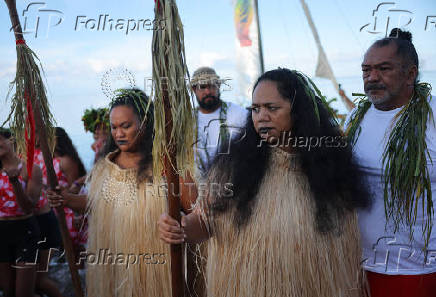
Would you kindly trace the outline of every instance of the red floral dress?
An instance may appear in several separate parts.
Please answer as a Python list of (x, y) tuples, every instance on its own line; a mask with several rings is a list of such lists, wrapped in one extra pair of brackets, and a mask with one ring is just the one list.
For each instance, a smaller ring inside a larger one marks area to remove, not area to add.
[[(42, 172), (43, 185), (44, 185), (37, 207), (38, 210), (48, 203), (46, 193), (47, 187), (47, 170), (44, 161), (42, 151), (36, 148), (34, 156), (34, 164), (38, 165)], [(68, 230), (72, 239), (73, 243), (78, 243), (79, 240), (78, 231), (74, 224), (74, 213), (72, 209), (64, 207), (65, 216)], [(68, 181), (66, 177), (62, 172), (60, 168), (60, 160), (57, 158), (53, 158), (53, 164), (54, 168), (58, 181), (60, 187), (65, 188), (69, 187)]]
[[(0, 177), (0, 217), (13, 217), (25, 215), (25, 214), (19, 206), (11, 183), (10, 184), (9, 178), (6, 173), (2, 171)], [(18, 178), (24, 189), (26, 184), (20, 175)]]

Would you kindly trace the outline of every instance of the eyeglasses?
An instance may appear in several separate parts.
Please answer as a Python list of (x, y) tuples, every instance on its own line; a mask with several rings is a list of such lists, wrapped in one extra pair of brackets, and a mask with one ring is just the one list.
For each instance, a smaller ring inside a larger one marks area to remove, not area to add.
[(207, 89), (207, 88), (212, 90), (217, 89), (219, 88), (219, 84), (199, 84), (194, 87), (198, 90), (200, 90)]

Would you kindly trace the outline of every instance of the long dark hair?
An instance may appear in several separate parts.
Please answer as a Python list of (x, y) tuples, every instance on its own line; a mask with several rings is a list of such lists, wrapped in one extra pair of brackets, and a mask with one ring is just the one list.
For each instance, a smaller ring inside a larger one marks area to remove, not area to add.
[[(0, 127), (0, 135), (5, 138), (8, 139), (10, 139), (12, 136), (11, 130), (7, 128)], [(1, 160), (0, 161), (0, 168), (4, 168), (3, 167)]]
[[(139, 133), (137, 141), (137, 147), (142, 156), (139, 165), (138, 176), (140, 176), (150, 165), (152, 161), (152, 153), (154, 133), (153, 131), (154, 125), (154, 109), (153, 104), (145, 93), (137, 88), (131, 89), (121, 89), (118, 94), (112, 102), (110, 106), (110, 113), (112, 109), (118, 106), (129, 106), (134, 112), (142, 124)], [(118, 149), (118, 148), (113, 138), (110, 132), (103, 152), (105, 157), (109, 153)]]
[[(316, 205), (315, 211), (316, 227), (321, 232), (328, 232), (336, 229), (337, 225), (335, 218), (341, 218), (347, 212), (360, 207), (366, 207), (370, 205), (370, 200), (359, 169), (352, 159), (352, 152), (335, 120), (319, 97), (315, 97), (314, 102), (309, 95), (309, 86), (307, 80), (301, 73), (287, 69), (280, 68), (265, 73), (259, 77), (254, 86), (253, 92), (261, 81), (268, 80), (276, 83), (280, 95), (291, 103), (291, 115), (292, 127), (290, 132), (293, 137), (302, 137), (306, 139), (313, 137), (331, 137), (340, 143), (336, 146), (320, 145), (309, 149), (304, 146), (296, 146), (295, 150), (301, 161), (301, 169), (306, 176)], [(241, 140), (232, 141), (229, 155), (217, 155), (211, 169), (220, 172), (230, 172), (230, 181), (233, 185), (233, 195), (225, 197), (219, 197), (212, 205), (212, 209), (218, 212), (226, 211), (232, 204), (236, 209), (236, 224), (240, 227), (244, 225), (250, 217), (255, 197), (268, 166), (271, 148), (259, 136), (255, 130), (250, 112), (247, 118), (245, 129), (246, 136)], [(314, 108), (315, 101), (319, 112), (319, 121)]]
[(86, 175), (86, 171), (82, 161), (81, 160), (75, 147), (72, 142), (72, 141), (64, 129), (60, 127), (56, 127), (55, 130), (56, 140), (55, 153), (61, 157), (66, 156), (70, 157), (77, 165), (79, 170), (79, 176), (83, 176)]

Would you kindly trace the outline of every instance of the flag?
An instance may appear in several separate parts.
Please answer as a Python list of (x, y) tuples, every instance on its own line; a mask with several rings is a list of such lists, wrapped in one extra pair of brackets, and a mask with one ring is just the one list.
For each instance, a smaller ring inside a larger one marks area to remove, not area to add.
[(236, 54), (238, 74), (239, 90), (239, 95), (247, 99), (251, 99), (252, 86), (262, 72), (261, 67), (261, 46), (259, 40), (259, 24), (258, 24), (256, 7), (253, 0), (235, 0), (234, 5), (235, 9), (234, 14), (234, 20), (236, 32)]
[(334, 86), (337, 91), (339, 90), (339, 86), (337, 82), (332, 69), (329, 63), (326, 55), (323, 48), (317, 31), (309, 10), (307, 5), (304, 0), (300, 0), (302, 6), (315, 40), (318, 50), (318, 61), (316, 69), (315, 76), (331, 80)]

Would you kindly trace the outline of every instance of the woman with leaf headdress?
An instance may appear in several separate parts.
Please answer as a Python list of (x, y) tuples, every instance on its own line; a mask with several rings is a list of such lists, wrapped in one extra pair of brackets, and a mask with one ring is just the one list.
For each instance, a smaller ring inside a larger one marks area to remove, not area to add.
[[(103, 152), (104, 157), (97, 161), (88, 178), (87, 212), (88, 216), (88, 244), (87, 253), (80, 258), (87, 263), (87, 297), (114, 296), (170, 296), (171, 289), (169, 261), (169, 248), (158, 240), (156, 222), (159, 216), (166, 208), (165, 191), (158, 188), (159, 177), (154, 179), (152, 169), (152, 157), (154, 118), (153, 113), (154, 107), (152, 101), (139, 89), (121, 89), (116, 94), (109, 107), (110, 134)], [(53, 204), (74, 201), (68, 197), (56, 197), (54, 195), (49, 198)]]
[(389, 37), (376, 41), (366, 52), (362, 66), (364, 87), (367, 98), (363, 98), (348, 119), (347, 132), (359, 164), (364, 170), (374, 202), (372, 210), (359, 212), (359, 219), (364, 259), (372, 296), (417, 296), (421, 297), (434, 296), (436, 289), (436, 263), (430, 259), (430, 252), (436, 250), (436, 234), (433, 229), (434, 217), (434, 205), (436, 201), (436, 168), (433, 162), (436, 158), (436, 129), (433, 114), (436, 109), (436, 101), (431, 97), (431, 85), (417, 82), (419, 62), (417, 53), (411, 39), (411, 33), (394, 28)]
[(211, 238), (209, 244), (207, 270), (207, 296), (285, 296), (314, 297), (361, 296), (363, 287), (360, 265), (360, 250), (355, 209), (368, 206), (368, 198), (357, 168), (351, 161), (351, 150), (343, 137), (339, 126), (327, 109), (325, 99), (313, 83), (300, 72), (280, 68), (263, 74), (254, 85), (251, 112), (247, 119), (244, 139), (231, 142), (230, 153), (216, 157), (208, 174), (210, 188), (201, 197), (194, 212), (182, 218), (182, 228), (168, 214), (163, 214), (159, 220), (160, 237), (167, 243), (200, 242)]
[[(89, 180), (88, 209), (89, 217), (87, 271), (87, 297), (112, 296), (170, 296), (170, 270), (166, 258), (169, 254), (169, 249), (157, 240), (156, 219), (161, 211), (165, 209), (165, 198), (159, 196), (158, 190), (153, 186), (152, 157), (154, 118), (152, 101), (139, 89), (124, 89), (119, 91), (110, 105), (109, 113), (111, 132), (104, 153), (105, 157), (98, 161), (91, 173)], [(98, 259), (92, 259), (92, 255), (103, 255)]]
[[(95, 154), (94, 163), (98, 161), (103, 155), (103, 150), (107, 140), (108, 134), (110, 129), (109, 120), (109, 112), (107, 108), (98, 108), (96, 109), (92, 108), (90, 109), (86, 109), (82, 118), (83, 123), (85, 132), (92, 132), (94, 141), (91, 145), (91, 148)], [(78, 194), (82, 190), (84, 190), (83, 186), (86, 179), (86, 175), (74, 181), (72, 186), (70, 187), (69, 191), (74, 194)]]
[(92, 109), (86, 109), (82, 118), (84, 125), (85, 132), (91, 132), (93, 135), (94, 141), (91, 147), (95, 154), (95, 162), (101, 157), (102, 151), (106, 142), (109, 130), (109, 112), (107, 108), (99, 108), (95, 109), (91, 108)]

